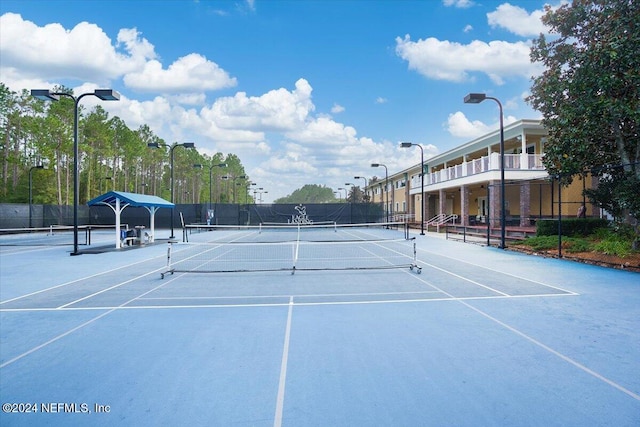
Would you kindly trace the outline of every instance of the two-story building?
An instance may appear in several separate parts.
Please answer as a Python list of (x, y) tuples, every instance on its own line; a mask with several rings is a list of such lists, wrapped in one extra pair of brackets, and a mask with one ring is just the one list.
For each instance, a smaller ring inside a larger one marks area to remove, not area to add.
[[(367, 191), (373, 202), (384, 204), (393, 220), (430, 221), (437, 223), (453, 222), (464, 225), (484, 224), (488, 221), (497, 226), (499, 222), (501, 205), (500, 131), (496, 130), (453, 149), (425, 160), (425, 171), (423, 184), (420, 164), (388, 175), (388, 185), (385, 185), (385, 176), (370, 180)], [(586, 205), (586, 215), (593, 215), (593, 207), (586, 203), (581, 191), (592, 183), (590, 177), (577, 178), (570, 187), (560, 190), (549, 176), (542, 163), (542, 158), (548, 133), (539, 120), (524, 119), (505, 126), (504, 135), (505, 217), (508, 225), (525, 227), (533, 224), (537, 218), (553, 217), (559, 213), (559, 200), (561, 195), (563, 215), (575, 216), (581, 205)], [(422, 216), (421, 203), (424, 203), (424, 220)]]

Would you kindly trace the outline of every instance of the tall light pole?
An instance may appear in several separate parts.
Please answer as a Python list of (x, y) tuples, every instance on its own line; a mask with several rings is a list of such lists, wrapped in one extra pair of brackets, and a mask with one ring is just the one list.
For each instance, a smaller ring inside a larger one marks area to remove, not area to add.
[(363, 222), (369, 222), (369, 211), (368, 196), (366, 192), (367, 190), (368, 182), (366, 177), (356, 176), (355, 175), (354, 179), (363, 179), (365, 183), (365, 186), (363, 192), (363, 201), (365, 204), (365, 221)]
[(464, 97), (464, 103), (478, 104), (487, 99), (493, 100), (498, 104), (500, 116), (499, 118), (500, 128), (500, 165), (501, 187), (501, 211), (500, 215), (501, 229), (501, 237), (500, 248), (505, 250), (506, 211), (505, 179), (504, 148), (504, 135), (503, 112), (503, 108), (501, 103), (496, 97), (489, 97), (482, 93), (470, 93)]
[[(227, 167), (227, 163), (221, 163), (219, 164), (213, 164), (207, 165), (209, 169), (209, 209), (211, 209), (212, 197), (212, 172), (213, 168), (218, 167), (222, 168)], [(194, 164), (193, 167), (196, 168), (203, 168), (203, 164)]]
[(354, 189), (355, 185), (352, 183), (345, 183), (345, 186), (351, 186), (351, 190), (353, 202), (354, 203), (356, 202), (355, 197), (355, 193)]
[(246, 187), (245, 200), (245, 205), (248, 205), (248, 199), (250, 191), (251, 186), (255, 186), (258, 184), (254, 182), (248, 182)]
[(58, 101), (61, 95), (73, 99), (74, 103), (74, 129), (73, 133), (74, 147), (74, 164), (73, 168), (74, 182), (74, 197), (73, 220), (73, 225), (74, 247), (73, 251), (70, 255), (74, 256), (81, 254), (78, 250), (78, 216), (79, 194), (79, 174), (78, 159), (79, 155), (78, 142), (78, 129), (79, 103), (82, 98), (86, 96), (95, 96), (104, 101), (118, 101), (120, 98), (120, 93), (111, 89), (97, 89), (92, 92), (83, 93), (77, 97), (69, 93), (61, 92), (53, 92), (47, 89), (31, 89), (31, 95), (37, 99), (45, 101)]
[[(170, 161), (170, 187), (171, 203), (175, 205), (174, 198), (174, 149), (177, 147), (191, 148), (195, 148), (195, 144), (193, 142), (175, 143), (170, 146), (166, 144), (158, 142), (151, 142), (146, 145), (150, 148), (169, 147)], [(171, 221), (170, 219), (171, 227), (171, 234), (170, 239), (174, 239), (174, 206), (172, 206), (171, 211)]]
[(424, 154), (423, 147), (419, 144), (408, 142), (401, 142), (401, 147), (405, 148), (409, 148), (412, 146), (416, 146), (420, 148), (421, 152), (421, 199), (420, 197), (421, 203), (421, 235), (424, 235), (424, 193)]
[(258, 188), (254, 188), (253, 192), (254, 204), (257, 204), (257, 199), (256, 194), (265, 189), (262, 187)]
[(384, 167), (385, 169), (385, 191), (386, 195), (385, 200), (386, 200), (385, 205), (385, 210), (387, 214), (387, 220), (386, 218), (387, 224), (389, 221), (389, 213), (390, 209), (389, 205), (388, 196), (389, 191), (388, 186), (388, 169), (386, 165), (378, 163), (373, 163), (372, 162), (371, 167)]
[(342, 188), (338, 188), (338, 190), (344, 190), (345, 192), (345, 203), (347, 200), (347, 190), (348, 189), (344, 188), (340, 187)]
[(358, 176), (354, 176), (354, 179), (363, 179), (365, 184), (364, 191), (363, 190), (364, 195), (366, 195), (366, 191), (368, 184), (367, 178), (365, 177)]
[(41, 164), (38, 165), (30, 167), (29, 172), (29, 228), (33, 227), (32, 226), (32, 174), (33, 170), (40, 169), (44, 169), (44, 166)]
[(240, 183), (236, 183), (236, 180), (241, 179), (247, 179), (247, 176), (245, 175), (242, 175), (235, 177), (232, 179), (233, 191), (233, 202), (236, 203), (237, 203), (237, 195), (236, 186), (239, 185), (240, 185)]

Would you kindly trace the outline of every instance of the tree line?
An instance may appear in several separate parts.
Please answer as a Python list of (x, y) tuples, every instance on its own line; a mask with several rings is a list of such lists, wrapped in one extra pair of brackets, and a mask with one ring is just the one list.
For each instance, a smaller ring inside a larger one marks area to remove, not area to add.
[[(58, 102), (46, 102), (35, 99), (27, 90), (17, 93), (10, 90), (4, 83), (0, 82), (0, 156), (2, 160), (0, 187), (0, 203), (28, 203), (30, 190), (35, 204), (73, 205), (73, 152), (74, 100), (62, 96)], [(89, 110), (80, 105), (78, 131), (79, 204), (83, 204), (99, 195), (112, 190), (157, 195), (167, 200), (171, 199), (169, 147), (176, 142), (166, 142), (145, 125), (131, 130), (120, 117), (111, 116), (99, 105)], [(245, 203), (253, 201), (251, 183), (238, 156), (220, 153), (210, 156), (199, 152), (195, 149), (174, 147), (174, 203), (205, 203), (209, 201), (221, 203)], [(58, 86), (54, 91), (72, 94), (70, 89)], [(156, 143), (161, 149), (149, 148), (148, 143)]]
[(359, 186), (352, 185), (349, 189), (345, 184), (345, 188), (341, 188), (336, 191), (323, 185), (311, 184), (307, 184), (302, 187), (294, 191), (290, 194), (284, 197), (275, 200), (274, 203), (338, 203), (342, 202), (353, 203), (361, 203), (368, 202), (369, 198)]

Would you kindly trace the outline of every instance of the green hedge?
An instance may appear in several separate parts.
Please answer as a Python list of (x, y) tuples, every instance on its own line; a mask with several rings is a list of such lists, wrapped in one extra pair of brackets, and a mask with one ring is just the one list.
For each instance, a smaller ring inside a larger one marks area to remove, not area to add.
[[(605, 219), (595, 218), (562, 218), (562, 234), (566, 236), (587, 236), (593, 234), (598, 229), (606, 227), (609, 225), (609, 221)], [(545, 219), (543, 220), (538, 220), (536, 224), (536, 236), (550, 236), (558, 234), (558, 219)]]

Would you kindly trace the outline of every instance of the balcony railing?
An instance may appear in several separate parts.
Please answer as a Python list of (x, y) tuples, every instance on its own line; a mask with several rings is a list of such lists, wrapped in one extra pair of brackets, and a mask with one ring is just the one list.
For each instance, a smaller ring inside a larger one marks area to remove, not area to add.
[[(425, 175), (425, 185), (431, 185), (463, 177), (475, 175), (494, 170), (500, 170), (500, 153), (493, 153), (489, 156), (486, 156), (466, 162), (431, 173)], [(542, 156), (538, 154), (505, 154), (505, 170), (543, 170), (545, 169), (542, 163)], [(414, 176), (411, 181), (411, 188), (419, 188), (421, 184), (420, 176)]]

